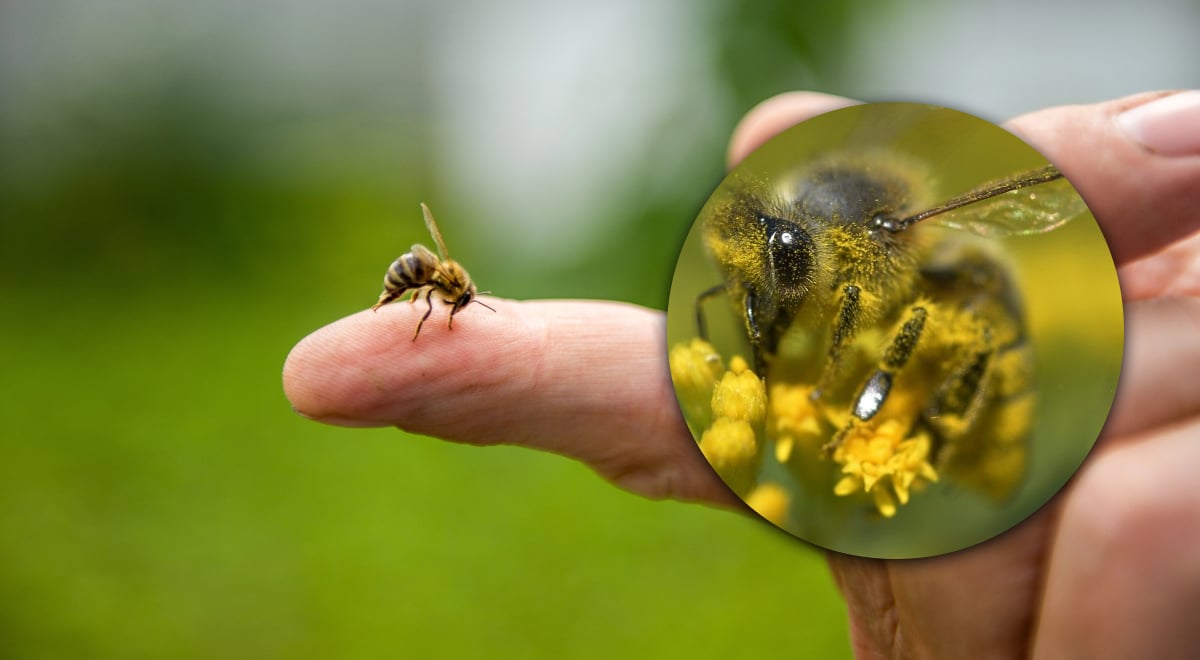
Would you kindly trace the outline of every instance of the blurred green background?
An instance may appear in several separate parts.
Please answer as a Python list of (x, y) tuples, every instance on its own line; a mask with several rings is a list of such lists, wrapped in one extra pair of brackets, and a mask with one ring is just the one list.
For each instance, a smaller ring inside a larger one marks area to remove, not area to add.
[(386, 264), (424, 235), (416, 204), (430, 203), (456, 253), (483, 287), (510, 298), (593, 297), (665, 307), (674, 258), (691, 219), (722, 175), (725, 142), (738, 116), (771, 93), (808, 87), (872, 99), (920, 99), (997, 118), (1055, 103), (1093, 101), (1145, 89), (1197, 86), (1196, 3), (1186, 0), (1090, 9), (1104, 24), (1029, 0), (962, 6), (947, 2), (618, 2), (573, 8), (543, 0), (510, 3), (306, 2), (13, 0), (0, 3), (0, 336), (4, 364), (0, 443), (0, 655), (16, 658), (259, 657), (722, 657), (754, 654), (849, 657), (844, 611), (818, 553), (763, 524), (701, 507), (645, 501), (609, 487), (583, 466), (529, 451), (450, 445), (393, 431), (332, 429), (295, 417), (281, 393), (278, 373), (289, 347), (314, 328), (373, 303)]

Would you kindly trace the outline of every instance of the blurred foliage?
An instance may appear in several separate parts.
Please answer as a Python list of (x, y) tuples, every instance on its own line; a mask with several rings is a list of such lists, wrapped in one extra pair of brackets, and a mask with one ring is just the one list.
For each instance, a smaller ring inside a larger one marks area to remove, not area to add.
[(796, 3), (785, 0), (767, 0), (753, 3), (719, 2), (714, 13), (713, 30), (719, 44), (716, 72), (731, 96), (739, 114), (772, 95), (787, 91), (805, 89), (827, 89), (833, 81), (828, 73), (842, 52), (842, 41), (852, 19), (860, 12), (874, 11), (886, 3), (870, 0), (850, 3), (833, 0), (821, 0), (805, 3), (803, 11), (796, 11)]
[[(28, 279), (96, 290), (97, 279), (121, 288), (156, 289), (165, 285), (216, 288), (249, 279), (278, 283), (290, 263), (317, 262), (346, 236), (341, 227), (354, 224), (354, 215), (372, 210), (382, 216), (394, 185), (370, 169), (382, 155), (365, 148), (352, 157), (333, 152), (330, 138), (314, 131), (315, 146), (289, 163), (263, 118), (231, 112), (217, 86), (164, 70), (162, 78), (109, 97), (77, 101), (66, 108), (45, 108), (38, 126), (9, 126), (3, 136), (9, 156), (0, 176), (0, 212), (4, 217), (3, 263), (23, 283)], [(405, 153), (387, 155), (393, 163)], [(419, 184), (419, 173), (407, 179)]]
[[(6, 658), (225, 657), (719, 657), (782, 652), (825, 658), (848, 654), (845, 618), (820, 554), (753, 520), (693, 506), (645, 501), (612, 488), (583, 467), (546, 455), (506, 448), (475, 449), (412, 437), (394, 430), (352, 431), (321, 426), (294, 416), (280, 390), (278, 373), (289, 346), (313, 328), (373, 303), (384, 267), (411, 242), (427, 240), (415, 212), (418, 200), (452, 194), (432, 172), (428, 132), (437, 119), (420, 101), (421, 81), (398, 103), (348, 96), (335, 75), (313, 73), (305, 96), (271, 80), (250, 91), (229, 62), (147, 45), (138, 69), (78, 86), (34, 73), (0, 83), (0, 290), (7, 314), (0, 335), (5, 352), (0, 508), (0, 643)], [(704, 153), (668, 189), (643, 183), (671, 154), (647, 144), (646, 156), (628, 164), (628, 194), (611, 201), (612, 227), (579, 262), (554, 270), (514, 261), (446, 227), (456, 251), (484, 286), (513, 297), (594, 295), (665, 307), (669, 277), (683, 232), (722, 172), (724, 142), (736, 116), (759, 96), (807, 82), (783, 72), (809, 71), (807, 34), (835, 34), (846, 17), (832, 7), (776, 24), (784, 5), (754, 17), (734, 2), (713, 2), (712, 35), (726, 53), (709, 73), (734, 93), (719, 131), (694, 137)], [(239, 23), (232, 5), (213, 5), (205, 30)], [(52, 24), (32, 20), (8, 7), (6, 31)], [(65, 29), (38, 36), (66, 52), (75, 34)], [(127, 38), (156, 44), (152, 35), (134, 30)], [(90, 62), (69, 61), (84, 74)]]

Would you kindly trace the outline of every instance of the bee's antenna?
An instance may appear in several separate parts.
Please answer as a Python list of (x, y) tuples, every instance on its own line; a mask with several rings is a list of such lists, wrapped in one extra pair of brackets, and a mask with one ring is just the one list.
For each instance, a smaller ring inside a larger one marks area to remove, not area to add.
[[(471, 302), (477, 303), (494, 312), (497, 311), (485, 303), (481, 302), (477, 297), (473, 297)], [(490, 294), (490, 291), (480, 291), (476, 295)]]
[(1009, 192), (1063, 178), (1063, 174), (1052, 164), (1039, 169), (1028, 172), (1014, 178), (991, 182), (953, 198), (937, 206), (897, 221), (885, 220), (876, 220), (877, 226), (892, 232), (901, 231), (929, 217), (937, 215)]

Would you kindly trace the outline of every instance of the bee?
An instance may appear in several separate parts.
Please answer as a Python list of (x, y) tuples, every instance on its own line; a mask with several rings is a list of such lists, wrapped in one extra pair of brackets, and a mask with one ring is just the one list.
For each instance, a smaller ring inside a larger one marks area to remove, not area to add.
[[(714, 296), (728, 295), (749, 342), (757, 374), (764, 379), (811, 384), (810, 400), (831, 410), (840, 427), (823, 449), (827, 455), (854, 429), (889, 416), (916, 418), (912, 426), (931, 435), (939, 463), (979, 464), (983, 447), (1022, 440), (1032, 426), (1033, 354), (1028, 341), (1021, 298), (1012, 269), (994, 243), (977, 238), (1033, 234), (1051, 231), (1086, 211), (1083, 201), (1055, 167), (1049, 165), (994, 180), (937, 203), (928, 203), (919, 166), (877, 154), (823, 158), (782, 184), (749, 179), (736, 182), (730, 193), (701, 212), (702, 241), (724, 281), (701, 293), (695, 303), (698, 335), (708, 338), (703, 305)], [(999, 498), (1013, 488), (1012, 482), (984, 482), (981, 487)], [(1005, 436), (968, 443), (958, 441), (981, 433)]]
[(444, 241), (429, 207), (422, 202), (421, 207), (426, 227), (435, 241), (438, 251), (437, 256), (421, 244), (414, 244), (410, 251), (397, 258), (391, 265), (385, 275), (383, 283), (383, 291), (371, 310), (376, 311), (381, 307), (400, 298), (409, 290), (413, 291), (409, 303), (414, 303), (423, 294), (428, 307), (417, 326), (412, 339), (415, 343), (423, 324), (432, 313), (432, 296), (436, 292), (446, 304), (450, 305), (448, 328), (452, 329), (453, 316), (471, 303), (477, 303), (494, 312), (495, 310), (477, 298), (477, 289), (467, 272), (458, 262), (450, 259)]

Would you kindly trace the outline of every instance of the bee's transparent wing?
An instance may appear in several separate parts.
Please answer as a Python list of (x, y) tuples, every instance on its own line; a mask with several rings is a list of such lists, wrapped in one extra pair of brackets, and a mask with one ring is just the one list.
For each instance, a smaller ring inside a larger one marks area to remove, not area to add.
[(430, 250), (423, 245), (419, 244), (413, 244), (410, 251), (421, 263), (437, 264), (440, 260)]
[(985, 236), (1007, 236), (1037, 234), (1053, 230), (1088, 211), (1086, 204), (1067, 180), (1062, 178), (1033, 186), (1010, 191), (957, 208), (938, 215), (931, 219), (935, 224), (973, 232)]
[(969, 231), (986, 236), (1006, 236), (1036, 234), (1053, 230), (1087, 211), (1086, 205), (1072, 186), (1053, 165), (1045, 167), (988, 183), (916, 214), (896, 221), (884, 219), (879, 225), (897, 232), (932, 217), (935, 224)]
[(425, 223), (429, 232), (433, 237), (441, 259), (449, 259), (448, 251), (445, 246), (444, 241), (431, 212), (426, 204), (421, 203), (421, 207)]

